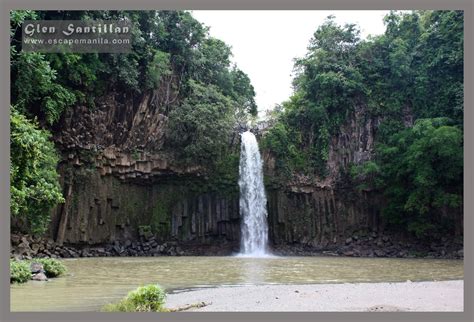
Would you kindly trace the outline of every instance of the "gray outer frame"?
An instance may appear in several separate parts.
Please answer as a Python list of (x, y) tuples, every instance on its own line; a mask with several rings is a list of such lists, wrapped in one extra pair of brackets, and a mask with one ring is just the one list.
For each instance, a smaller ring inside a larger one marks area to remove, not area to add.
[[(473, 103), (473, 11), (473, 0), (320, 0), (316, 3), (309, 0), (294, 0), (290, 1), (278, 0), (194, 0), (162, 0), (158, 2), (151, 0), (134, 0), (132, 5), (128, 0), (85, 0), (66, 3), (60, 0), (0, 0), (0, 32), (2, 43), (0, 54), (0, 116), (0, 216), (2, 220), (0, 227), (0, 297), (0, 321), (86, 321), (146, 321), (150, 320), (169, 321), (245, 321), (286, 321), (290, 320), (307, 321), (342, 321), (346, 320), (357, 321), (474, 321), (472, 273), (473, 253), (472, 242), (473, 220), (471, 215), (474, 210), (473, 177), (474, 151), (473, 147), (474, 129), (472, 124), (474, 120)], [(14, 9), (49, 9), (53, 10), (118, 9), (144, 10), (151, 9), (202, 9), (225, 10), (239, 9), (258, 10), (286, 9), (291, 10), (372, 10), (409, 9), (457, 9), (464, 10), (465, 50), (464, 54), (465, 60), (464, 72), (465, 76), (464, 95), (465, 99), (464, 120), (465, 127), (464, 158), (465, 169), (464, 174), (464, 215), (464, 235), (465, 295), (464, 312), (442, 313), (418, 313), (412, 312), (380, 313), (282, 313), (278, 312), (266, 313), (212, 313), (196, 312), (142, 314), (130, 313), (10, 313), (9, 294), (8, 260), (9, 256), (9, 229), (10, 225), (9, 206), (9, 116), (10, 81), (9, 48), (7, 44), (9, 37), (9, 11)]]

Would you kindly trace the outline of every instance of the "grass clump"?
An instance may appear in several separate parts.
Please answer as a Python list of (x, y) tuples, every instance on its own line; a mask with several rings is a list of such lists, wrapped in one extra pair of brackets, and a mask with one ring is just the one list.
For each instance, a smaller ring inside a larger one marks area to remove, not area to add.
[(24, 261), (19, 261), (12, 259), (10, 259), (10, 283), (24, 283), (28, 281), (31, 277), (31, 273), (29, 263), (28, 263)]
[(155, 284), (151, 284), (137, 288), (137, 289), (128, 293), (127, 297), (123, 299), (118, 303), (105, 305), (102, 309), (103, 312), (163, 312), (167, 311), (164, 307), (164, 303), (166, 298), (166, 294), (160, 286)]
[(52, 278), (57, 277), (66, 273), (67, 269), (65, 265), (60, 261), (56, 259), (50, 258), (37, 258), (32, 261), (32, 262), (36, 262), (42, 264), (45, 272), (45, 274), (48, 278)]

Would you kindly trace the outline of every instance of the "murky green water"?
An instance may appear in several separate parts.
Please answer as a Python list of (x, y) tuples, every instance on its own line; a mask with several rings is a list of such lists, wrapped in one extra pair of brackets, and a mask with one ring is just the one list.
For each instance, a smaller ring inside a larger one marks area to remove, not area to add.
[(328, 257), (290, 257), (268, 258), (208, 257), (151, 257), (135, 258), (85, 258), (64, 260), (69, 270), (67, 276), (55, 279), (48, 282), (31, 282), (21, 285), (11, 285), (11, 311), (97, 311), (104, 304), (117, 301), (137, 286), (150, 283), (159, 283), (169, 291), (200, 287), (209, 287), (221, 285), (333, 283), (356, 282), (382, 282), (463, 279), (463, 261), (457, 260), (354, 258)]

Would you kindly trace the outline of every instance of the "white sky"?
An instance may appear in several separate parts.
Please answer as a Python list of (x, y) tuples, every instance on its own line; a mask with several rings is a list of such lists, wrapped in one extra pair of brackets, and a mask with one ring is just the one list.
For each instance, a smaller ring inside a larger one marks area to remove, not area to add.
[(329, 11), (318, 10), (310, 11), (244, 11), (195, 10), (191, 13), (199, 21), (210, 28), (210, 35), (222, 40), (232, 47), (232, 61), (249, 76), (256, 92), (256, 102), (261, 116), (265, 110), (270, 109), (276, 104), (287, 100), (292, 93), (291, 83), (294, 58), (304, 56), (310, 40), (319, 25), (323, 23), (326, 17), (332, 14), (338, 24), (353, 23), (360, 25), (362, 39), (372, 35), (382, 34), (385, 30), (382, 18), (389, 12), (373, 10), (365, 11), (360, 10), (344, 11), (335, 10)]

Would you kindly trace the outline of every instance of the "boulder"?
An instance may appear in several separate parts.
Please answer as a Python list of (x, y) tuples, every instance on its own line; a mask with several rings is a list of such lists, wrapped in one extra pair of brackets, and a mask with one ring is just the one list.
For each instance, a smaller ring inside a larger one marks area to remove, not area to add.
[(44, 273), (44, 269), (42, 264), (41, 263), (33, 262), (30, 265), (30, 270), (32, 274), (43, 273)]
[(37, 281), (46, 281), (48, 280), (46, 276), (43, 272), (39, 272), (41, 273), (34, 274), (31, 279)]
[(117, 254), (121, 254), (123, 251), (123, 249), (117, 244), (119, 243), (115, 244), (113, 248), (114, 250)]
[(17, 250), (18, 254), (23, 255), (29, 256), (30, 255), (32, 251), (28, 243), (26, 243), (23, 241), (18, 245)]
[(15, 246), (19, 244), (21, 239), (19, 235), (12, 234), (10, 238), (11, 240), (12, 245), (16, 245)]
[(382, 250), (377, 249), (377, 250), (374, 251), (374, 254), (378, 257), (384, 257), (386, 255), (384, 251)]

